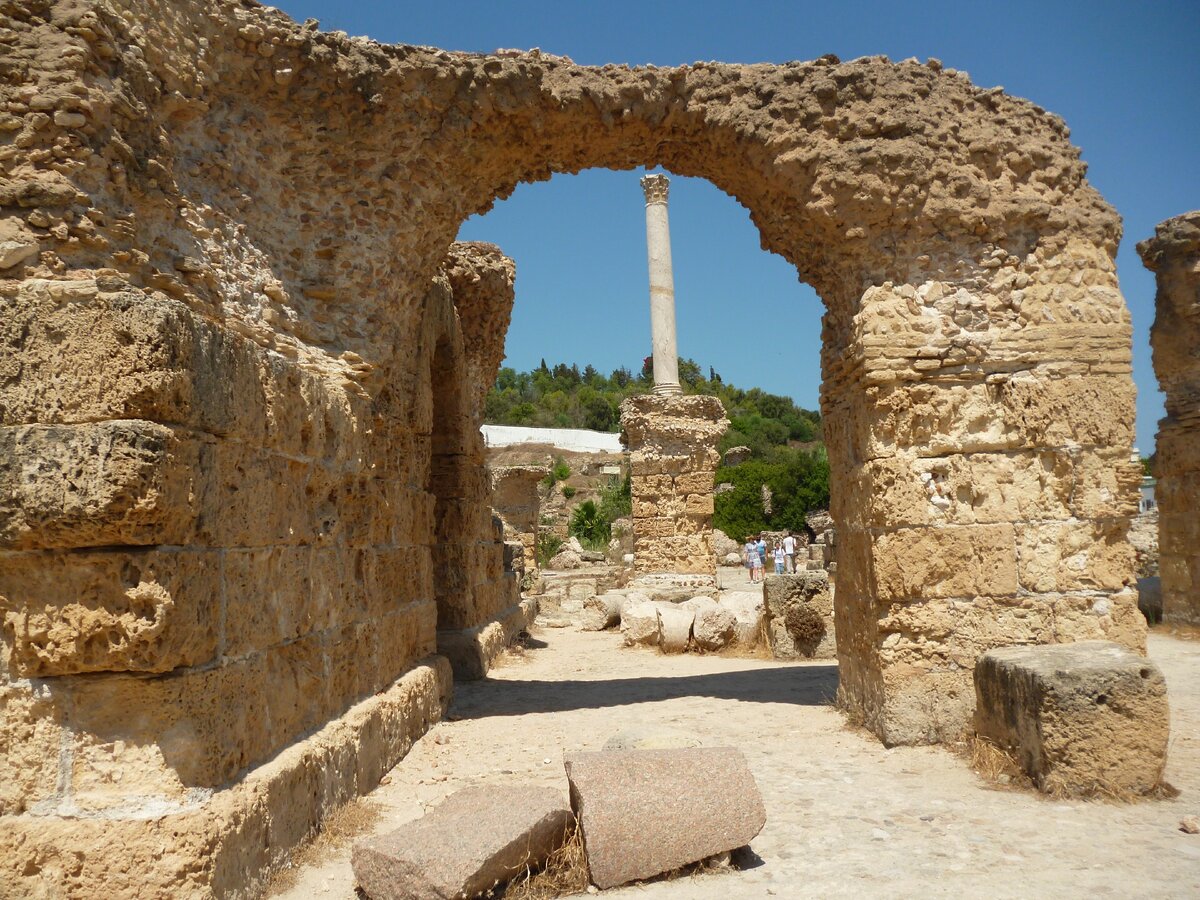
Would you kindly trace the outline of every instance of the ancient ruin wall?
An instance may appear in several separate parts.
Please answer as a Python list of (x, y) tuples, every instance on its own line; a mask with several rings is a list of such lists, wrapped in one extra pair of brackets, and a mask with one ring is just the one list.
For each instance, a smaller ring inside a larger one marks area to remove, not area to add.
[[(992, 645), (1105, 637), (1141, 647), (1125, 530), (1135, 503), (1129, 321), (1113, 268), (1119, 221), (1084, 179), (1084, 167), (1059, 118), (932, 62), (826, 59), (785, 65), (586, 68), (540, 52), (480, 56), (350, 39), (251, 4), (194, 0), (29, 0), (0, 12), (0, 443), (4, 586), (3, 853), (9, 884), (53, 882), (61, 892), (93, 893), (104, 852), (77, 870), (56, 863), (64, 849), (152, 835), (187, 832), (177, 855), (129, 854), (117, 869), (174, 895), (249, 884), (347, 790), (365, 789), (373, 769), (347, 776), (347, 748), (383, 764), (445, 701), (443, 665), (421, 665), (442, 631), (472, 632), (503, 612), (503, 559), (489, 519), (468, 369), (497, 357), (503, 314), (451, 306), (454, 264), (442, 271), (459, 224), (524, 182), (591, 167), (657, 166), (710, 180), (749, 209), (767, 249), (785, 256), (824, 299), (823, 405), (839, 539), (837, 632), (844, 699), (889, 743), (954, 736), (971, 715), (973, 659)], [(466, 542), (462, 576), (434, 577), (437, 533)], [(186, 828), (141, 819), (141, 798), (165, 799), (199, 818)], [(353, 721), (346, 704), (380, 689), (376, 714)], [(463, 384), (432, 394), (433, 373)], [(329, 742), (291, 744), (316, 728)]]
[(682, 396), (665, 394), (632, 396), (621, 403), (622, 440), (629, 452), (635, 568), (639, 574), (700, 574), (715, 577), (717, 563), (713, 543), (714, 477), (721, 458), (715, 447), (729, 425), (720, 399), (704, 395)]
[(1200, 506), (1200, 210), (1161, 222), (1152, 238), (1137, 245), (1145, 265), (1157, 274), (1156, 315), (1151, 331), (1154, 370), (1165, 396), (1166, 417), (1159, 422), (1156, 451), (1156, 497), (1159, 515), (1159, 563), (1164, 621), (1200, 625)]

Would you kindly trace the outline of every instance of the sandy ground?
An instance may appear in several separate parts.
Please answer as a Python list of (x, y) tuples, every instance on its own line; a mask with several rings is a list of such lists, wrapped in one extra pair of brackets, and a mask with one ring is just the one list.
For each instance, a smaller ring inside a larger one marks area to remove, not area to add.
[[(625, 728), (653, 723), (688, 730), (712, 745), (734, 745), (744, 750), (765, 800), (768, 824), (751, 846), (762, 862), (749, 869), (612, 890), (604, 896), (670, 898), (859, 897), (1200, 897), (1200, 838), (1179, 831), (1181, 817), (1200, 813), (1200, 643), (1152, 634), (1149, 652), (1166, 674), (1172, 707), (1172, 740), (1167, 778), (1182, 794), (1173, 800), (1121, 805), (1098, 802), (1053, 802), (1025, 792), (990, 788), (949, 751), (939, 748), (883, 748), (870, 734), (850, 729), (830, 703), (837, 684), (835, 665), (695, 655), (662, 656), (657, 651), (622, 649), (619, 634), (543, 628), (522, 658), (510, 658), (483, 681), (459, 685), (448, 720), (435, 726), (364, 802), (379, 807), (378, 831), (408, 822), (458, 788), (481, 783), (539, 782), (567, 789), (562, 763), (564, 752), (600, 749), (610, 735)], [(276, 886), (277, 897), (350, 899), (356, 896), (347, 845), (323, 853)]]

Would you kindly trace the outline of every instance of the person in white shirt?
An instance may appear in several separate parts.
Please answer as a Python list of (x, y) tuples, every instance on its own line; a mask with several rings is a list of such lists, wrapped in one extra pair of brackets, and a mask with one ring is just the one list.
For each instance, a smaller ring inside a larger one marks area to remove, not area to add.
[(790, 574), (795, 574), (795, 552), (796, 540), (790, 532), (783, 538), (783, 550), (785, 557), (785, 564), (786, 572)]

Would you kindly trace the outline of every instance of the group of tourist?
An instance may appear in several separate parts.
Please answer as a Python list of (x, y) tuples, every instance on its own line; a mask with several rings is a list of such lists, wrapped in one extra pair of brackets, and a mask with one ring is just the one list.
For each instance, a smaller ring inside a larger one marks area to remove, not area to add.
[(760, 533), (757, 537), (751, 536), (747, 538), (743, 548), (744, 563), (749, 570), (751, 583), (758, 583), (762, 581), (770, 558), (773, 563), (775, 574), (791, 574), (795, 572), (795, 553), (797, 542), (793, 534), (789, 532), (780, 540), (773, 540), (768, 543), (764, 534)]

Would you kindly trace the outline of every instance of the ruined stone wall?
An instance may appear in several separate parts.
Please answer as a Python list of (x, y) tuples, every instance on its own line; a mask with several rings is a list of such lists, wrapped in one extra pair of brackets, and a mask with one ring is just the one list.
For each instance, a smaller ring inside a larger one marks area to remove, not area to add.
[(717, 562), (713, 545), (714, 474), (721, 458), (715, 447), (729, 425), (719, 398), (704, 396), (644, 395), (627, 398), (621, 405), (622, 440), (629, 451), (635, 567), (639, 574), (666, 573), (715, 575)]
[[(0, 594), (4, 601), (2, 884), (87, 896), (246, 890), (340, 798), (365, 787), (445, 703), (446, 667), (430, 654), (512, 628), (511, 589), (490, 517), (475, 411), (509, 314), (488, 286), (504, 283), (506, 265), (487, 253), (466, 279), (450, 248), (461, 222), (523, 183), (589, 167), (655, 166), (708, 179), (747, 207), (767, 249), (785, 256), (824, 299), (823, 408), (838, 529), (837, 626), (843, 698), (889, 743), (952, 737), (970, 716), (972, 661), (989, 646), (1106, 636), (1140, 648), (1126, 530), (1136, 500), (1129, 320), (1113, 269), (1119, 221), (1084, 179), (1084, 167), (1059, 118), (932, 62), (824, 59), (783, 65), (588, 68), (536, 51), (482, 57), (325, 34), (263, 7), (224, 0), (29, 0), (0, 10)], [(85, 847), (83, 868), (62, 860)]]
[(505, 525), (506, 539), (519, 542), (522, 548), (523, 567), (526, 574), (536, 580), (538, 573), (536, 554), (537, 540), (540, 522), (540, 500), (539, 485), (549, 472), (549, 467), (533, 465), (517, 465), (513, 466), (496, 466), (491, 468), (492, 506), (500, 515)]
[(1151, 331), (1154, 370), (1165, 396), (1166, 417), (1159, 422), (1156, 451), (1156, 496), (1159, 518), (1159, 570), (1161, 577), (1163, 620), (1169, 622), (1200, 624), (1200, 499), (1200, 210), (1164, 221), (1156, 229), (1154, 237), (1137, 245), (1145, 265), (1157, 274), (1156, 315)]

